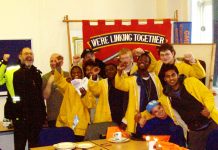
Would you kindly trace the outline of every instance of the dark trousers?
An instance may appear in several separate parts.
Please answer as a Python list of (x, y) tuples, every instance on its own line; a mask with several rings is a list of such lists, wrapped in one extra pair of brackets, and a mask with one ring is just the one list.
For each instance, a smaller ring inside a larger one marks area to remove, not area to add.
[(48, 127), (51, 128), (56, 127), (56, 120), (49, 120), (48, 123)]
[(188, 148), (191, 150), (205, 150), (206, 146), (206, 144), (209, 133), (211, 133), (213, 130), (218, 128), (218, 126), (214, 121), (212, 122), (211, 122), (209, 126), (205, 129), (198, 131), (189, 131), (188, 136)]
[(25, 146), (28, 139), (28, 144), (29, 148), (40, 146), (38, 144), (38, 139), (41, 128), (42, 127), (38, 124), (33, 123), (29, 123), (25, 120), (15, 120), (13, 121), (14, 127), (14, 138), (15, 150), (25, 150)]

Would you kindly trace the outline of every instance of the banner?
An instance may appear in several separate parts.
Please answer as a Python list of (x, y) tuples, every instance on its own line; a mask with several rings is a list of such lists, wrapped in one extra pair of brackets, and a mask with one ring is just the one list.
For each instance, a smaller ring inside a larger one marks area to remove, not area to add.
[(99, 20), (97, 25), (91, 25), (89, 20), (83, 20), (83, 43), (84, 49), (88, 48), (98, 51), (94, 54), (98, 58), (105, 61), (109, 60), (111, 57), (115, 56), (120, 49), (125, 48), (134, 49), (140, 47), (144, 49), (144, 50), (148, 50), (152, 52), (154, 56), (158, 59), (158, 54), (156, 48), (158, 46), (165, 42), (171, 42), (171, 24), (170, 19), (166, 19), (160, 24), (155, 24), (153, 19), (148, 19), (146, 24), (142, 24), (137, 21), (139, 20), (131, 20), (130, 25), (123, 25), (121, 20), (115, 20), (113, 25), (106, 25), (105, 20)]
[(192, 23), (190, 22), (174, 22), (174, 43), (177, 44), (181, 44), (185, 43), (186, 44), (191, 43), (191, 33)]

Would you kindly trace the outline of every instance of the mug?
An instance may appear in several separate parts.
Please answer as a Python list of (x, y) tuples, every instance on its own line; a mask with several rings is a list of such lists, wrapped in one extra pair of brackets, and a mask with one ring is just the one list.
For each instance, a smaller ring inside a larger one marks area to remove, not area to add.
[(120, 132), (114, 132), (113, 135), (114, 140), (121, 140), (122, 138), (122, 133)]

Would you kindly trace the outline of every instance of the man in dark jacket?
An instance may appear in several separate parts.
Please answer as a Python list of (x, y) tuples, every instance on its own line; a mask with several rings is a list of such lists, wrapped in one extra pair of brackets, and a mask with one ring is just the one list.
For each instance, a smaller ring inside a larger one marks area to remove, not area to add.
[(42, 82), (41, 73), (33, 64), (34, 59), (32, 50), (29, 48), (23, 48), (20, 53), (19, 57), (21, 64), (21, 68), (14, 73), (13, 84), (16, 98), (14, 100), (16, 110), (15, 119), (13, 119), (14, 128), (14, 132), (15, 150), (25, 150), (26, 141), (28, 140), (29, 147), (33, 147), (37, 146), (38, 142), (39, 133), (46, 117), (45, 105), (42, 93)]

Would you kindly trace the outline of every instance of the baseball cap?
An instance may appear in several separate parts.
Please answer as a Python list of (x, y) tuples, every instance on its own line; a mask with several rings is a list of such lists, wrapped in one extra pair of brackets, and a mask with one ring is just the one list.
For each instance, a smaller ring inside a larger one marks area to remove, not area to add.
[(81, 58), (84, 58), (86, 54), (90, 53), (94, 53), (95, 52), (91, 49), (84, 49), (81, 55)]
[(146, 109), (150, 114), (152, 110), (155, 106), (156, 106), (160, 104), (158, 101), (154, 100), (151, 101), (147, 104)]

